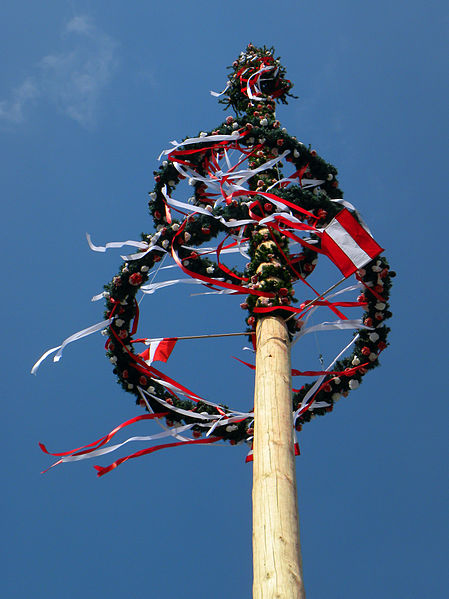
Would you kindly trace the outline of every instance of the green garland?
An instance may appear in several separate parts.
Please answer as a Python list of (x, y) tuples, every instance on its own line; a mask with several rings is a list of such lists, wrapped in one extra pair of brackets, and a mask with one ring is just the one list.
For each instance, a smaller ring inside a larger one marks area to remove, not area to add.
[[(296, 185), (274, 191), (275, 195), (315, 214), (318, 227), (325, 227), (341, 209), (340, 204), (332, 200), (343, 198), (337, 179), (337, 170), (281, 127), (274, 113), (275, 101), (286, 103), (292, 86), (271, 49), (257, 49), (250, 45), (234, 64), (226, 96), (221, 102), (233, 108), (239, 116), (229, 117), (211, 132), (199, 132), (198, 137), (235, 134), (243, 131), (247, 134), (238, 140), (241, 147), (252, 148), (258, 144), (263, 148), (249, 158), (249, 167), (254, 169), (285, 150), (290, 150), (285, 160), (296, 171), (301, 171), (303, 184), (310, 178), (325, 181), (312, 191)], [(296, 258), (294, 268), (289, 261), (287, 238), (277, 232), (272, 233), (257, 225), (248, 226), (250, 262), (244, 273), (233, 269), (227, 273), (217, 264), (184, 247), (185, 243), (198, 247), (230, 229), (212, 216), (222, 216), (226, 221), (250, 218), (248, 203), (235, 201), (212, 210), (210, 217), (200, 214), (189, 216), (180, 235), (181, 222), (175, 220), (167, 224), (163, 188), (171, 196), (181, 178), (173, 163), (167, 159), (154, 174), (155, 187), (150, 194), (149, 209), (156, 231), (153, 235), (142, 234), (142, 241), (168, 250), (175, 242), (179, 257), (191, 272), (214, 278), (221, 277), (235, 284), (241, 284), (241, 277), (249, 278), (248, 287), (274, 292), (274, 297), (269, 299), (250, 294), (241, 305), (248, 313), (246, 320), (249, 333), (253, 330), (259, 315), (253, 311), (256, 306), (267, 305), (280, 308), (273, 313), (285, 316), (286, 312), (282, 308), (295, 301), (293, 285), (299, 274), (304, 280), (315, 268), (318, 256), (312, 249), (304, 248)], [(133, 367), (132, 324), (136, 315), (136, 294), (165, 253), (161, 250), (154, 250), (135, 260), (123, 263), (117, 275), (105, 286), (106, 318), (113, 314), (115, 319), (108, 329), (107, 354), (112, 363), (120, 385), (137, 397), (137, 403), (142, 403), (138, 386), (177, 408), (190, 411), (192, 416), (181, 416), (174, 410), (167, 418), (168, 423), (195, 423), (194, 434), (201, 433), (201, 426), (195, 418), (195, 412), (217, 413), (215, 409), (207, 404), (178, 399), (149, 377)], [(297, 419), (297, 428), (317, 414), (322, 415), (331, 410), (336, 401), (358, 386), (365, 373), (379, 365), (378, 355), (387, 345), (388, 328), (383, 322), (391, 316), (388, 303), (392, 274), (385, 257), (374, 260), (357, 274), (366, 289), (359, 299), (367, 303), (363, 321), (375, 330), (361, 330), (351, 355), (335, 364), (335, 371), (351, 370), (349, 376), (331, 376), (319, 389), (314, 401), (325, 402), (328, 406), (307, 411)], [(277, 68), (276, 78), (263, 84), (267, 92), (263, 102), (252, 102), (242, 91), (241, 73), (246, 71), (246, 78), (268, 63)], [(235, 424), (216, 428), (214, 434), (235, 444), (252, 436), (252, 419)], [(187, 148), (202, 151), (189, 155), (190, 167), (200, 174), (206, 174), (206, 165), (211, 156), (210, 142), (199, 142)], [(283, 165), (278, 164), (276, 169), (265, 171), (249, 180), (249, 189), (263, 192), (278, 179)], [(203, 184), (195, 182), (190, 200), (192, 205), (205, 207)], [(274, 212), (277, 208), (263, 197), (255, 195), (253, 199), (259, 201), (260, 216)], [(306, 384), (293, 397), (293, 410), (297, 409), (312, 384)], [(149, 397), (148, 401), (155, 413), (161, 411), (159, 403)], [(293, 335), (297, 326), (295, 319), (288, 319), (289, 330)]]

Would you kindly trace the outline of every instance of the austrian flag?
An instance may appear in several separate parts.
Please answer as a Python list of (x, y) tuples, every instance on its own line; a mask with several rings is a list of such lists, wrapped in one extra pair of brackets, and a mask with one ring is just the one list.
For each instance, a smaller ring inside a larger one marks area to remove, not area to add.
[(140, 357), (149, 365), (155, 361), (167, 362), (173, 350), (177, 340), (177, 338), (157, 338), (146, 340), (146, 344), (150, 347), (140, 354)]
[(347, 209), (342, 209), (323, 231), (321, 241), (321, 248), (341, 271), (346, 278), (351, 275), (381, 253), (384, 249), (379, 246), (373, 238), (357, 221)]

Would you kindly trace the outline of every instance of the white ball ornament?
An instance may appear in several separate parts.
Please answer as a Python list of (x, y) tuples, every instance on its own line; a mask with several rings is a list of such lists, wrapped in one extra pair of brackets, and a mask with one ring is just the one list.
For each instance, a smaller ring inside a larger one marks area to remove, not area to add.
[(359, 386), (359, 381), (355, 379), (351, 379), (349, 382), (349, 388), (352, 390), (357, 389)]
[(238, 426), (236, 425), (231, 424), (231, 425), (226, 426), (226, 428), (225, 430), (230, 433), (233, 432), (238, 429)]
[(369, 339), (371, 342), (375, 342), (379, 339), (379, 335), (376, 333), (374, 332), (369, 334)]
[(358, 366), (360, 363), (360, 359), (356, 356), (355, 356), (352, 361), (352, 365), (354, 366)]

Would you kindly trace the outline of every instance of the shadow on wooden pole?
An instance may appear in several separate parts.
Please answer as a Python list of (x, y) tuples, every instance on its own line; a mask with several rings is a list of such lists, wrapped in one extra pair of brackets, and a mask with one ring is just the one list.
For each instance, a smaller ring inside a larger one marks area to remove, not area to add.
[(290, 346), (287, 328), (282, 318), (269, 316), (258, 321), (256, 333), (257, 338), (253, 462), (253, 599), (305, 599), (300, 546), (295, 464), (293, 433)]

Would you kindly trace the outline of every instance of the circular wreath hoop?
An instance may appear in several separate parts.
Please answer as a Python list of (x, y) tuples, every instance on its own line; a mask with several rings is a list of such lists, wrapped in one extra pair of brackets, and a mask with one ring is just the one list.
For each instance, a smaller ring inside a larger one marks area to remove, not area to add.
[[(277, 231), (258, 223), (265, 218), (281, 211), (276, 200), (301, 211), (300, 220), (324, 228), (341, 209), (342, 193), (338, 186), (336, 169), (282, 128), (275, 115), (275, 101), (286, 103), (292, 86), (272, 49), (249, 47), (231, 67), (232, 74), (221, 102), (235, 110), (237, 117), (230, 116), (214, 130), (200, 133), (194, 141), (188, 138), (166, 153), (167, 158), (154, 173), (155, 186), (150, 194), (149, 209), (156, 231), (153, 235), (142, 234), (142, 253), (123, 263), (118, 273), (105, 288), (106, 318), (115, 318), (108, 328), (107, 353), (122, 388), (136, 396), (136, 402), (158, 413), (163, 402), (168, 424), (193, 424), (194, 437), (200, 435), (204, 425), (201, 415), (217, 415), (217, 407), (201, 401), (181, 400), (165, 386), (154, 381), (156, 371), (148, 368), (134, 351), (138, 319), (137, 293), (166, 253), (170, 251), (183, 271), (210, 285), (212, 278), (217, 285), (235, 289), (245, 287), (249, 296), (240, 306), (249, 313), (246, 319), (249, 335), (254, 330), (257, 319), (263, 316), (262, 307), (285, 317), (289, 306), (295, 302), (293, 284), (298, 279), (305, 281), (315, 267), (320, 249), (319, 238), (314, 245), (307, 244), (293, 257), (289, 254), (288, 241), (283, 229)], [(384, 256), (375, 259), (357, 272), (356, 277), (364, 289), (357, 299), (364, 307), (363, 323), (370, 329), (360, 329), (352, 354), (336, 362), (334, 369), (313, 393), (315, 407), (298, 413), (296, 429), (316, 415), (323, 415), (332, 410), (336, 401), (358, 387), (364, 375), (379, 364), (379, 354), (386, 348), (389, 329), (384, 323), (391, 315), (388, 302), (393, 275)], [(212, 198), (204, 181), (212, 169), (219, 170), (218, 162), (230, 149), (245, 154), (250, 172), (247, 193), (235, 194), (220, 203)], [(244, 272), (228, 268), (220, 261), (213, 262), (196, 249), (223, 233), (241, 242), (243, 232), (248, 239), (250, 260)], [(195, 173), (189, 180), (194, 192), (189, 200), (193, 211), (182, 219), (173, 218), (168, 201), (180, 181), (188, 174)], [(215, 425), (214, 435), (235, 444), (253, 438), (252, 417), (226, 426)], [(257, 170), (269, 161), (277, 161), (280, 155), (293, 167), (298, 184), (269, 190), (279, 182), (281, 163), (277, 162), (272, 168)], [(293, 395), (292, 409), (296, 412), (314, 383), (308, 383)], [(302, 322), (291, 318), (286, 321), (292, 336)], [(235, 227), (230, 224), (252, 219), (258, 222)], [(220, 404), (224, 414), (229, 408)], [(141, 389), (146, 391), (144, 404)]]

